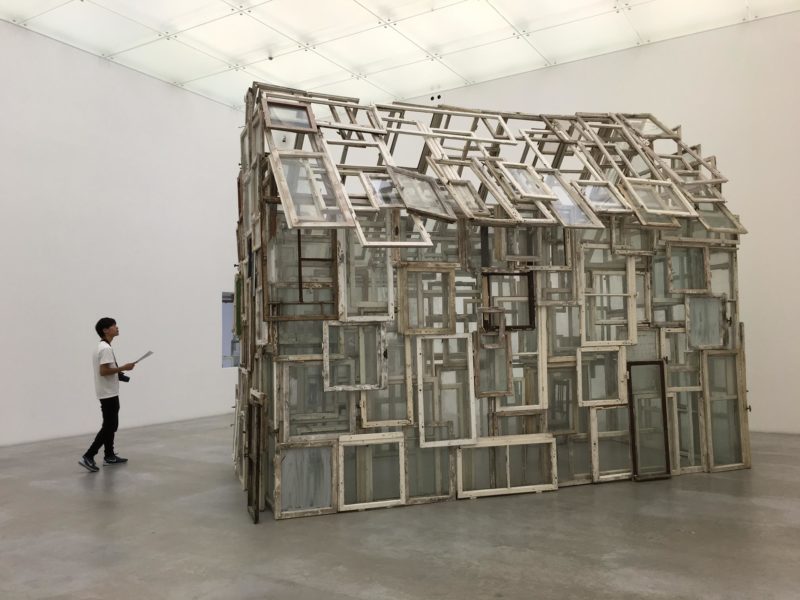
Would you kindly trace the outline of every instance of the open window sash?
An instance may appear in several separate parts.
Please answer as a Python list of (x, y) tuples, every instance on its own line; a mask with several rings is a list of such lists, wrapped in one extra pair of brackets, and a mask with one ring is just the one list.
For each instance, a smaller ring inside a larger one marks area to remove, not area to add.
[(326, 152), (293, 151), (276, 151), (270, 152), (269, 159), (270, 166), (290, 228), (356, 227), (353, 211), (346, 196), (340, 177)]

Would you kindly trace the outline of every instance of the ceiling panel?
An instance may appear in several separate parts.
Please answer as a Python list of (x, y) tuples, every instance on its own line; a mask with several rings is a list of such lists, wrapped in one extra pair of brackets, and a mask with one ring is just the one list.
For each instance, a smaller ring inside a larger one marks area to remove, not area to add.
[(262, 59), (280, 52), (296, 48), (298, 44), (245, 13), (236, 13), (179, 33), (177, 38), (210, 54), (224, 58), (234, 63), (253, 62), (257, 59)]
[(614, 12), (618, 3), (613, 0), (529, 0), (525, 1), (515, 0), (488, 0), (489, 4), (493, 7), (521, 31), (533, 31), (563, 24), (603, 14)]
[(394, 30), (392, 26), (381, 26), (357, 34), (316, 46), (317, 51), (343, 67), (357, 73), (364, 74), (385, 69), (401, 64), (413, 62), (427, 58), (427, 54)]
[(746, 18), (746, 3), (741, 0), (704, 0), (700, 3), (696, 0), (652, 0), (654, 1), (633, 6), (624, 13), (644, 42), (657, 41), (741, 22)]
[(26, 20), (69, 2), (71, 0), (3, 0), (0, 4), (0, 18), (7, 20), (13, 23), (20, 23)]
[(491, 6), (484, 1), (471, 0), (434, 11), (431, 11), (397, 22), (397, 31), (407, 36), (431, 53), (444, 54), (483, 44), (508, 38), (514, 35), (515, 31)]
[[(244, 107), (244, 95), (253, 82), (259, 80), (257, 76), (243, 69), (231, 69), (226, 71), (186, 83), (181, 87), (238, 108)], [(279, 85), (286, 85), (282, 82), (273, 82)]]
[[(326, 0), (322, 3), (318, 0), (273, 0), (252, 9), (253, 15), (304, 44), (315, 44), (349, 35), (379, 25), (379, 20), (372, 13), (353, 0)], [(302, 19), (297, 18), (302, 14)]]
[(453, 68), (458, 74), (471, 81), (483, 81), (539, 68), (547, 65), (546, 61), (528, 44), (519, 37), (506, 40), (446, 55), (441, 59), (444, 63)]
[(322, 93), (359, 98), (361, 102), (370, 103), (390, 102), (395, 98), (392, 94), (377, 87), (364, 79), (358, 79), (354, 77), (349, 77), (351, 78), (317, 87), (310, 88), (311, 91)]
[(466, 84), (465, 80), (437, 61), (433, 60), (426, 60), (368, 75), (367, 80), (388, 91), (398, 98), (411, 97), (441, 90), (454, 88)]
[(228, 89), (252, 78), (282, 85), (374, 99), (406, 98), (487, 80), (741, 22), (800, 10), (800, 0), (0, 0), (0, 19), (4, 19), (166, 81), (180, 85), (229, 105), (241, 105), (242, 90)]
[(357, 0), (359, 4), (372, 12), (382, 19), (396, 21), (424, 13), (440, 9), (454, 5), (461, 5), (474, 0)]
[(275, 79), (285, 82), (292, 87), (303, 89), (349, 78), (351, 73), (335, 65), (315, 52), (305, 49), (278, 56), (273, 59), (247, 65), (249, 71), (259, 76), (261, 81), (272, 83), (271, 79)]
[(222, 0), (90, 0), (94, 3), (104, 7), (164, 33), (170, 34), (229, 15), (237, 9)]
[(637, 45), (638, 39), (634, 30), (622, 14), (613, 12), (530, 33), (529, 38), (537, 49), (552, 62), (557, 63), (593, 56)]
[(99, 55), (109, 55), (135, 45), (158, 39), (158, 32), (103, 8), (90, 2), (70, 2), (29, 20), (24, 24), (33, 30)]
[(751, 16), (760, 18), (780, 14), (787, 12), (800, 10), (800, 0), (747, 0), (751, 10)]
[(113, 58), (116, 62), (159, 78), (172, 83), (180, 83), (219, 72), (228, 68), (226, 63), (196, 50), (175, 39), (163, 39), (119, 54)]

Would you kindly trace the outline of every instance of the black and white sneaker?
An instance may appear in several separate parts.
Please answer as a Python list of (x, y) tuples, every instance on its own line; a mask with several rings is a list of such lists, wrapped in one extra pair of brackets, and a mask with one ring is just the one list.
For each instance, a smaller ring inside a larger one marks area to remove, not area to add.
[(82, 466), (91, 472), (95, 472), (99, 471), (99, 467), (96, 464), (93, 458), (92, 458), (85, 455), (77, 462)]
[(115, 455), (110, 456), (106, 456), (103, 462), (104, 466), (107, 465), (115, 465), (122, 464), (128, 462), (128, 459)]

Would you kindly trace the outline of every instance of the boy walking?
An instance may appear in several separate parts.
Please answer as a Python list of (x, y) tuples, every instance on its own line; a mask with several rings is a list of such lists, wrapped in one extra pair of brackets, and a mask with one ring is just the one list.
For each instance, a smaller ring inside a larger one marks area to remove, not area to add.
[(101, 406), (103, 420), (101, 428), (88, 450), (79, 460), (79, 464), (91, 472), (100, 471), (94, 459), (100, 448), (104, 448), (104, 465), (115, 465), (125, 463), (127, 459), (116, 455), (114, 451), (114, 437), (118, 427), (119, 399), (119, 382), (123, 372), (134, 369), (135, 363), (128, 363), (121, 366), (117, 364), (111, 344), (112, 340), (119, 335), (119, 330), (115, 320), (104, 316), (96, 323), (95, 330), (101, 338), (93, 357), (93, 365), (96, 394)]

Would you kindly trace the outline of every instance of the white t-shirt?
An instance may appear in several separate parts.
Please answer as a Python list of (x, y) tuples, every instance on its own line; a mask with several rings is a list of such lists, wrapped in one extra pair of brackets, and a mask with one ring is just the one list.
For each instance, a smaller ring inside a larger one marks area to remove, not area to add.
[(99, 342), (98, 346), (93, 356), (93, 363), (96, 394), (98, 399), (104, 399), (118, 396), (119, 392), (119, 379), (116, 373), (105, 376), (100, 375), (99, 368), (101, 364), (111, 364), (114, 366), (118, 366), (114, 358), (113, 352), (109, 343), (103, 340)]

